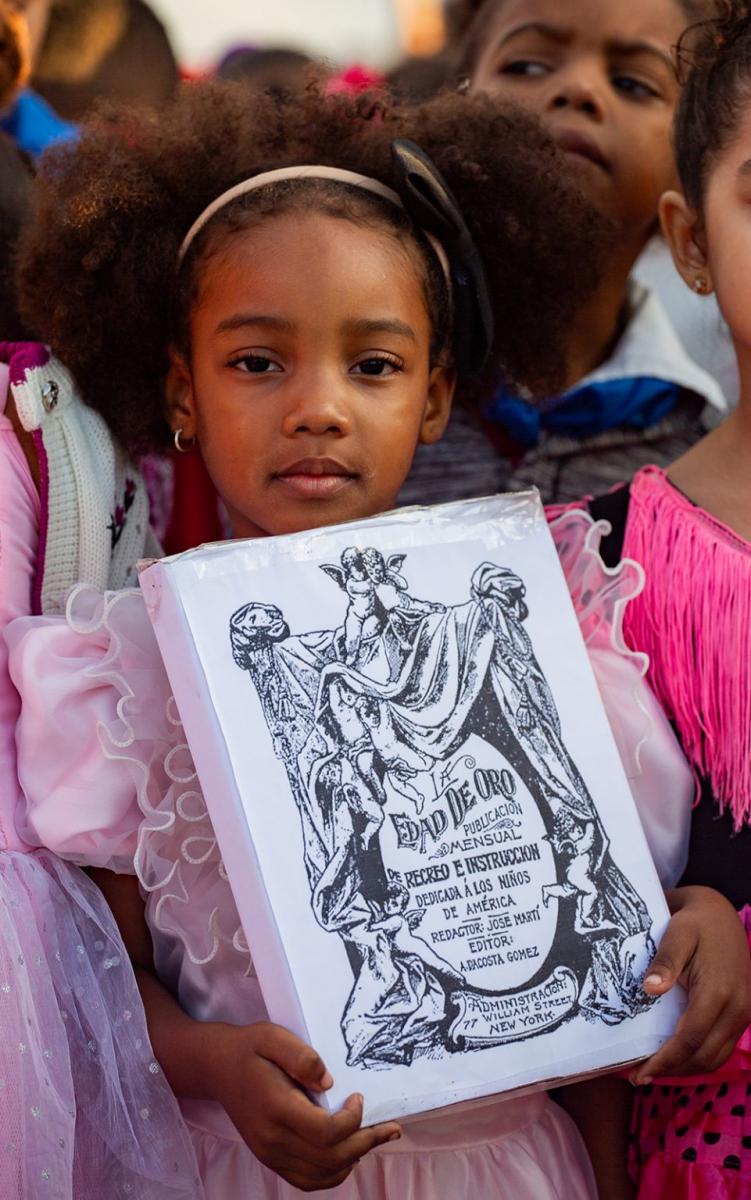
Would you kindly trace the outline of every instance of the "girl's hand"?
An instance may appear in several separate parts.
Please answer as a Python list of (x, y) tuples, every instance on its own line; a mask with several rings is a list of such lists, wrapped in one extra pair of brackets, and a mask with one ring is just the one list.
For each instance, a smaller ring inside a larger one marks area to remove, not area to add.
[(322, 1093), (334, 1082), (319, 1056), (292, 1033), (266, 1021), (243, 1027), (217, 1025), (209, 1027), (210, 1045), (205, 1046), (206, 1061), (211, 1064), (211, 1091), (226, 1110), (241, 1136), (263, 1164), (283, 1177), (290, 1184), (305, 1192), (334, 1187), (343, 1182), (359, 1159), (379, 1145), (402, 1136), (399, 1125), (393, 1121), (361, 1130), (362, 1096), (350, 1096), (340, 1111), (331, 1115), (313, 1103), (305, 1092)]
[(631, 1083), (645, 1085), (662, 1076), (702, 1074), (717, 1070), (727, 1060), (744, 1030), (751, 1021), (751, 961), (746, 934), (736, 912), (725, 898), (711, 888), (692, 886), (673, 890), (666, 895), (673, 915), (644, 981), (644, 989), (649, 995), (662, 996), (679, 981), (688, 993), (688, 1007), (679, 1022), (675, 1033), (655, 1055), (637, 1068), (631, 1075)]

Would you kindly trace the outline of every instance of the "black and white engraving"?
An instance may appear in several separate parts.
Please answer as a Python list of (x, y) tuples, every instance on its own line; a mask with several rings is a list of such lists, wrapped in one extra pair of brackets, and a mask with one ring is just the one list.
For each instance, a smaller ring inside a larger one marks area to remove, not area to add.
[(313, 912), (320, 927), (343, 941), (354, 981), (340, 1020), (350, 1065), (373, 1068), (513, 1042), (549, 1031), (576, 1016), (614, 1025), (639, 1013), (649, 1002), (641, 990), (641, 967), (653, 949), (650, 912), (611, 854), (609, 840), (591, 795), (565, 744), (555, 699), (526, 627), (528, 612), (524, 580), (505, 566), (483, 561), (470, 576), (466, 603), (451, 606), (415, 598), (405, 575), (406, 554), (385, 557), (372, 546), (349, 548), (323, 570), (341, 591), (342, 619), (336, 628), (292, 633), (280, 607), (251, 601), (234, 612), (229, 627), (234, 662), (251, 676), (275, 750), (285, 768), (299, 816)]

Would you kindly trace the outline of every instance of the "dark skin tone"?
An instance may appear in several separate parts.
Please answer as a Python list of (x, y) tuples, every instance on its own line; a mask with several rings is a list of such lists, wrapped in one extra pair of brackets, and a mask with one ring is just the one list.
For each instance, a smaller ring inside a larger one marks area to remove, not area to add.
[(731, 331), (739, 369), (741, 392), (739, 403), (726, 420), (671, 466), (667, 472), (672, 482), (694, 502), (726, 524), (747, 541), (751, 541), (751, 322), (748, 307), (748, 272), (751, 265), (751, 240), (747, 226), (751, 197), (751, 113), (741, 110), (734, 137), (711, 166), (699, 211), (678, 191), (667, 192), (661, 203), (662, 224), (677, 268), (690, 288), (700, 279), (705, 296), (715, 291), (721, 311)]
[(688, 21), (677, 0), (636, 0), (626, 5), (595, 0), (503, 0), (472, 72), (471, 86), (534, 109), (561, 146), (583, 192), (617, 224), (617, 237), (599, 291), (578, 319), (569, 339), (568, 386), (572, 385), (607, 358), (622, 330), (628, 277), (637, 258), (655, 229), (660, 195), (675, 182), (669, 134), (679, 88), (669, 55)]
[[(278, 218), (234, 237), (203, 264), (197, 301), (190, 318), (191, 352), (188, 358), (174, 351), (166, 398), (170, 426), (199, 441), (215, 483), (232, 516), (234, 532), (242, 537), (299, 530), (365, 516), (393, 505), (418, 441), (438, 440), (448, 420), (454, 384), (452, 371), (430, 360), (431, 322), (424, 302), (420, 261), (389, 233), (314, 214)], [(336, 1115), (326, 1113), (309, 1098), (331, 1086), (331, 1077), (316, 1052), (286, 1030), (265, 1021), (243, 1027), (191, 1019), (155, 976), (151, 938), (135, 879), (92, 871), (113, 909), (139, 980), (154, 1051), (177, 1095), (219, 1100), (258, 1159), (301, 1190), (316, 1190), (342, 1183), (361, 1156), (401, 1133), (394, 1122), (362, 1130), (362, 1099), (353, 1095)], [(703, 889), (687, 889), (669, 898), (676, 915), (663, 939), (644, 988), (658, 994), (683, 979), (691, 991), (691, 1005), (675, 1036), (641, 1071), (706, 1070), (740, 1033), (748, 1016), (751, 981), (743, 976), (745, 945), (737, 916), (723, 899)], [(310, 271), (310, 261), (326, 263), (326, 272)]]
[[(632, 267), (655, 229), (660, 196), (675, 183), (669, 132), (679, 91), (670, 53), (688, 22), (678, 0), (634, 0), (625, 6), (602, 0), (542, 0), (503, 0), (472, 74), (472, 88), (502, 96), (536, 110), (562, 148), (583, 192), (617, 224), (618, 236), (598, 291), (572, 327), (569, 339), (567, 385), (572, 386), (609, 357), (623, 329), (627, 302), (627, 286)], [(600, 1192), (611, 1200), (629, 1200), (635, 1192), (623, 1169), (630, 1102), (626, 1085), (617, 1079), (601, 1079), (569, 1090), (560, 1098), (579, 1124), (594, 1163)], [(649, 1066), (649, 1075), (676, 1073), (662, 1061)], [(675, 469), (680, 476), (686, 472), (679, 463)], [(638, 1081), (647, 1082), (644, 1069)]]
[[(453, 372), (429, 361), (431, 322), (425, 305), (420, 261), (389, 232), (365, 230), (347, 221), (315, 215), (278, 217), (218, 245), (200, 272), (199, 295), (190, 318), (191, 356), (174, 353), (167, 389), (168, 420), (187, 440), (196, 436), (215, 485), (226, 504), (235, 536), (249, 537), (292, 532), (371, 515), (393, 506), (418, 442), (438, 440), (448, 420), (454, 384)], [(112, 908), (137, 972), (155, 1053), (177, 1095), (219, 1100), (258, 1159), (302, 1191), (319, 1190), (341, 1184), (362, 1156), (401, 1133), (394, 1121), (362, 1130), (362, 1097), (354, 1095), (333, 1116), (314, 1104), (310, 1096), (327, 1091), (333, 1080), (318, 1055), (287, 1030), (266, 1021), (243, 1027), (196, 1021), (183, 1012), (153, 974), (152, 947), (137, 883), (99, 871), (95, 875)]]

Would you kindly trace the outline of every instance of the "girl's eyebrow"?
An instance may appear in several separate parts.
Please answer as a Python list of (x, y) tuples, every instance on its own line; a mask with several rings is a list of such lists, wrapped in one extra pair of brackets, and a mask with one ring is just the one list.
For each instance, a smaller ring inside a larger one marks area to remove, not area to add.
[(641, 40), (628, 41), (613, 40), (608, 45), (608, 49), (617, 55), (624, 57), (636, 57), (643, 54), (648, 54), (656, 57), (674, 73), (675, 67), (670, 53), (653, 43)]
[(295, 323), (287, 318), (266, 314), (238, 313), (222, 320), (215, 329), (215, 334), (230, 331), (235, 331), (250, 326), (257, 326), (283, 332), (293, 332), (295, 328)]
[(515, 37), (527, 32), (535, 32), (553, 41), (562, 43), (571, 39), (573, 30), (547, 24), (539, 21), (525, 21), (509, 28), (497, 43), (498, 49)]
[[(529, 21), (512, 26), (499, 41), (497, 48), (501, 47), (514, 38), (524, 33), (534, 32), (551, 41), (561, 44), (571, 41), (574, 35), (573, 29), (537, 21)], [(648, 41), (636, 39), (612, 39), (607, 44), (607, 50), (612, 53), (627, 57), (648, 54), (656, 57), (673, 72), (674, 66), (670, 54), (659, 46)]]
[(401, 320), (388, 318), (376, 319), (355, 319), (345, 322), (342, 327), (345, 332), (357, 335), (364, 335), (382, 333), (390, 333), (407, 338), (413, 341), (417, 341), (416, 333), (410, 326)]

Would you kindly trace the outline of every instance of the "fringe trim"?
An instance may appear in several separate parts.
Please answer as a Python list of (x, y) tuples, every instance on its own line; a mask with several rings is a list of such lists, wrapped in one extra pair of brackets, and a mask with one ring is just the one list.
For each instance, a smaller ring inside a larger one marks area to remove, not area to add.
[(699, 775), (709, 780), (720, 812), (731, 811), (736, 831), (751, 821), (751, 684), (748, 656), (751, 648), (751, 545), (681, 494), (657, 467), (647, 467), (636, 475), (632, 483), (624, 551), (646, 567), (645, 591), (625, 610), (624, 627), (629, 643), (650, 655), (650, 681), (669, 719), (674, 722), (685, 753)]

